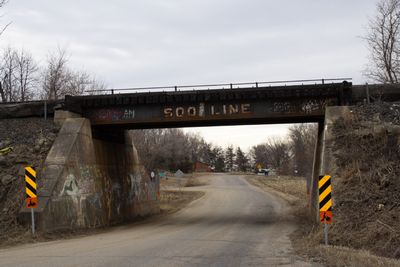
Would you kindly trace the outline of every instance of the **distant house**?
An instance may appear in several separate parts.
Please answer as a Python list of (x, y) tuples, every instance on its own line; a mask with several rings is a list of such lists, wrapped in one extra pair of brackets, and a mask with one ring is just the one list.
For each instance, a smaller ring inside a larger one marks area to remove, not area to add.
[(212, 170), (211, 166), (205, 163), (198, 161), (195, 164), (194, 162), (193, 171), (196, 172), (212, 172)]

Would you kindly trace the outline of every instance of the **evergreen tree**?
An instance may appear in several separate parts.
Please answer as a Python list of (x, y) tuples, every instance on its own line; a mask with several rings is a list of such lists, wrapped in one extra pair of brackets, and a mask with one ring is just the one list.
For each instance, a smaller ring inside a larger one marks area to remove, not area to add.
[(236, 151), (236, 160), (235, 162), (237, 166), (239, 172), (240, 171), (241, 171), (245, 172), (247, 169), (249, 164), (249, 160), (246, 156), (244, 152), (238, 147)]
[(233, 171), (234, 163), (235, 159), (235, 155), (233, 146), (231, 145), (227, 147), (225, 154), (225, 166), (227, 171)]
[(220, 172), (226, 171), (225, 170), (225, 159), (224, 154), (222, 148), (217, 146), (213, 150), (213, 154), (215, 155), (215, 159), (214, 163), (215, 171)]

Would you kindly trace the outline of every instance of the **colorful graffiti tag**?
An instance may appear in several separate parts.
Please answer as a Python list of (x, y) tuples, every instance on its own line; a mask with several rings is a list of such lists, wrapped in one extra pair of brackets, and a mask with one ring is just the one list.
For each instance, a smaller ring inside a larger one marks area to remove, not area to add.
[(100, 121), (107, 121), (109, 120), (114, 121), (127, 120), (134, 119), (135, 117), (135, 109), (131, 108), (117, 109), (119, 108), (114, 108), (112, 109), (103, 109), (95, 110), (89, 113), (88, 116), (89, 118)]

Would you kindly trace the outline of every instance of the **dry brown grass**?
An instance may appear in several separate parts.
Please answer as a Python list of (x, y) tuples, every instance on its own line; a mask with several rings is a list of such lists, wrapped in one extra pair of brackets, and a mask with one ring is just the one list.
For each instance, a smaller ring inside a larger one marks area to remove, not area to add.
[(306, 199), (307, 196), (306, 191), (306, 183), (305, 179), (301, 177), (285, 176), (261, 176), (253, 175), (248, 177), (248, 181), (251, 183), (266, 186), (288, 195), (290, 200), (294, 197), (300, 199)]
[(343, 266), (368, 267), (377, 266), (400, 266), (400, 261), (383, 257), (376, 256), (365, 250), (358, 250), (340, 246), (329, 246), (321, 245), (324, 239), (323, 234), (323, 225), (313, 223), (309, 216), (308, 197), (306, 191), (306, 181), (297, 177), (283, 176), (257, 176), (253, 175), (246, 178), (250, 183), (259, 187), (267, 191), (273, 189), (281, 193), (279, 195), (288, 201), (291, 206), (293, 216), (289, 217), (294, 222), (298, 225), (298, 229), (290, 235), (295, 250), (298, 254), (309, 260), (320, 262), (328, 266), (336, 267)]
[(186, 182), (184, 186), (187, 187), (203, 186), (209, 184), (203, 179), (201, 179), (197, 177), (190, 177), (190, 178), (186, 180)]
[(334, 223), (331, 229), (332, 245), (347, 246), (357, 249), (367, 250), (376, 255), (400, 259), (400, 194), (400, 149), (400, 126), (391, 124), (399, 119), (398, 106), (393, 106), (383, 103), (373, 104), (375, 105), (355, 107), (351, 116), (343, 120), (336, 121), (332, 129), (333, 142), (332, 151), (335, 166), (333, 176), (333, 201)]
[(209, 184), (208, 178), (205, 177), (211, 174), (209, 173), (191, 173), (189, 174), (184, 174), (183, 177), (179, 178), (172, 176), (171, 178), (171, 176), (166, 179), (165, 178), (160, 180), (160, 185), (163, 190), (174, 190), (179, 188), (180, 190), (182, 187), (186, 187), (203, 186)]
[(199, 191), (186, 191), (178, 190), (180, 191), (174, 190), (162, 190), (160, 196), (160, 209), (162, 214), (168, 214), (176, 212), (181, 209), (193, 201), (203, 196), (206, 193)]
[(398, 260), (381, 257), (376, 256), (367, 251), (363, 250), (356, 250), (345, 247), (333, 246), (319, 246), (316, 248), (321, 257), (325, 259), (327, 266), (334, 267), (352, 266), (369, 267), (400, 267), (400, 261)]

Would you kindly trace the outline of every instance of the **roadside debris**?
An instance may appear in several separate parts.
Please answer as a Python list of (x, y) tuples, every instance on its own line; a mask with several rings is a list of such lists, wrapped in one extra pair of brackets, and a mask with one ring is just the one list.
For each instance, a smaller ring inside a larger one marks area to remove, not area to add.
[[(6, 147), (6, 148), (0, 149), (0, 155), (5, 155), (11, 152), (12, 152), (13, 148), (12, 150), (12, 147)], [(1, 145), (0, 147), (1, 148)]]

